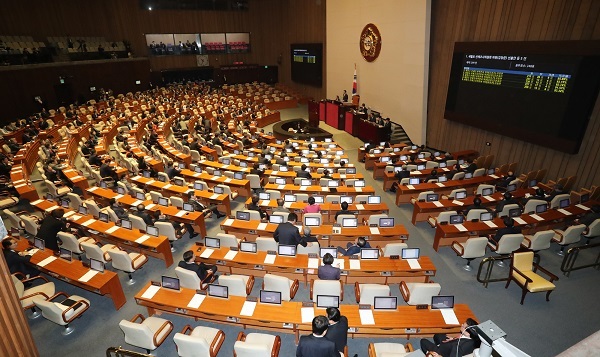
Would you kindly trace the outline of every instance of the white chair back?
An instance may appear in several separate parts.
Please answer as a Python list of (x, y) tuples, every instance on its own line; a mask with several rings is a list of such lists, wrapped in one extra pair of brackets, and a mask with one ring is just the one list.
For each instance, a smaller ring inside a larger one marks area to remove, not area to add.
[(406, 243), (388, 243), (383, 249), (383, 255), (384, 257), (388, 257), (392, 255), (396, 255), (401, 256), (402, 252), (402, 249), (404, 249), (408, 247)]
[(388, 285), (376, 284), (359, 284), (360, 294), (360, 299), (359, 304), (365, 304), (374, 305), (374, 297), (385, 296), (390, 296), (390, 288)]
[(313, 302), (317, 303), (317, 295), (329, 295), (336, 296), (340, 297), (341, 285), (340, 280), (314, 280), (312, 289), (313, 293)]
[(180, 267), (176, 267), (175, 270), (176, 275), (180, 282), (181, 287), (195, 290), (200, 289), (200, 285), (201, 281), (196, 272), (186, 269)]
[(503, 255), (510, 254), (516, 250), (519, 249), (521, 244), (525, 237), (521, 234), (506, 234), (501, 237), (498, 243), (498, 247), (495, 253)]
[(278, 249), (278, 245), (276, 241), (273, 238), (269, 237), (257, 237), (255, 243), (256, 241), (257, 247), (257, 251), (267, 251), (272, 250), (277, 251)]

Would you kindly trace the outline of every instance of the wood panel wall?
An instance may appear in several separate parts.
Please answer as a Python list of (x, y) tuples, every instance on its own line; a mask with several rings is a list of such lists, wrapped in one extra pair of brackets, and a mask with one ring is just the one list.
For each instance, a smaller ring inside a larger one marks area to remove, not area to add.
[[(469, 148), (479, 150), (483, 155), (496, 154), (496, 164), (518, 161), (520, 173), (543, 168), (548, 168), (547, 178), (553, 179), (573, 175), (579, 176), (575, 188), (600, 185), (600, 105), (597, 101), (579, 152), (574, 156), (443, 119), (454, 43), (462, 41), (547, 41), (570, 40), (600, 40), (600, 1), (590, 0), (436, 0), (432, 5), (431, 52), (427, 136), (427, 146), (450, 151)], [(490, 142), (492, 146), (486, 146), (485, 142)]]
[(37, 357), (39, 354), (31, 333), (25, 314), (17, 297), (17, 294), (7, 265), (3, 254), (0, 254), (0, 331), (2, 331), (2, 337), (0, 340), (0, 356)]

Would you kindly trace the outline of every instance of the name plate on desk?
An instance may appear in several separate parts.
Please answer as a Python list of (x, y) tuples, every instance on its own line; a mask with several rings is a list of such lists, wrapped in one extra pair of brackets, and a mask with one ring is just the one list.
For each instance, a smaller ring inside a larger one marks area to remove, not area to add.
[(463, 206), (464, 204), (465, 203), (457, 200), (453, 200), (452, 203), (459, 206)]
[(224, 221), (223, 224), (224, 225), (229, 226), (233, 224), (234, 220), (235, 219), (228, 219)]
[(139, 238), (135, 240), (136, 243), (141, 244), (146, 241), (146, 240), (150, 238), (150, 236), (145, 234), (143, 235)]
[(118, 226), (114, 226), (110, 228), (105, 231), (105, 233), (110, 234), (114, 233), (116, 231), (121, 227)]
[(493, 221), (487, 220), (482, 222), (485, 223), (488, 227), (492, 228), (496, 228), (498, 227)]
[(267, 227), (267, 223), (261, 223), (257, 226), (257, 230), (265, 230)]
[(436, 182), (438, 183), (434, 183), (439, 187), (444, 187), (446, 186), (442, 183)]

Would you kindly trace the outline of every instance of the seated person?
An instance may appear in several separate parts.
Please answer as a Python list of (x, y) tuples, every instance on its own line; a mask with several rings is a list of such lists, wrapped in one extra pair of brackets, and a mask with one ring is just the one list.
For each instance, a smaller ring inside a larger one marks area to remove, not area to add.
[(273, 212), (279, 212), (290, 213), (290, 211), (289, 209), (284, 207), (285, 202), (284, 199), (280, 198), (279, 197), (276, 201), (277, 203), (277, 207), (273, 208), (272, 211)]
[(477, 166), (473, 161), (473, 159), (468, 159), (466, 162), (466, 166), (464, 170), (464, 172), (471, 173), (472, 175), (477, 168)]
[(167, 167), (165, 171), (165, 172), (171, 180), (176, 176), (179, 176), (181, 171), (179, 168), (175, 167), (173, 162), (172, 161), (168, 161), (170, 162), (167, 162)]
[(326, 179), (330, 179), (330, 180), (334, 178), (330, 175), (330, 174), (329, 170), (325, 169), (323, 172), (323, 175), (320, 177)]
[(308, 204), (303, 210), (304, 213), (319, 213), (320, 211), (320, 205), (315, 203), (315, 198), (312, 196), (311, 195), (308, 199)]
[(250, 210), (258, 211), (262, 220), (268, 219), (269, 217), (267, 213), (259, 206), (259, 197), (255, 195), (253, 195), (251, 201), (252, 202), (248, 205), (247, 209)]
[(119, 219), (127, 219), (129, 215), (128, 214), (127, 212), (116, 199), (112, 198), (109, 201), (110, 207), (115, 213)]
[(544, 201), (546, 200), (546, 196), (544, 190), (538, 187), (535, 191), (534, 195), (532, 195), (526, 198), (523, 198), (521, 201), (521, 205), (524, 206), (531, 200), (540, 200)]
[(489, 212), (492, 212), (492, 210), (486, 207), (481, 206), (482, 202), (481, 198), (478, 196), (477, 196), (473, 198), (473, 205), (467, 207), (464, 211), (464, 215), (466, 216), (470, 210), (475, 209), (483, 209)]
[(592, 206), (590, 211), (588, 212), (582, 217), (575, 221), (579, 224), (583, 224), (589, 227), (596, 219), (600, 218), (600, 205), (595, 205), (593, 206)]
[(297, 172), (296, 177), (308, 179), (312, 179), (312, 174), (311, 176), (310, 172), (306, 171), (307, 169), (306, 163), (301, 165), (301, 170)]
[(348, 210), (349, 205), (348, 204), (346, 201), (341, 203), (341, 210), (336, 213), (335, 217), (336, 221), (339, 215), (346, 214), (353, 215), (353, 212)]
[(516, 177), (512, 171), (508, 171), (506, 176), (502, 177), (501, 179), (497, 181), (496, 185), (497, 189), (506, 189), (506, 188), (510, 183), (511, 182), (516, 179)]
[(329, 320), (329, 326), (325, 336), (327, 339), (335, 343), (337, 352), (343, 353), (344, 349), (347, 344), (348, 324), (348, 319), (344, 316), (342, 316), (338, 308), (332, 307), (326, 308), (326, 313)]
[(195, 262), (195, 258), (194, 254), (192, 250), (189, 250), (183, 253), (183, 260), (178, 263), (178, 266), (184, 269), (190, 270), (196, 272), (200, 280), (204, 280), (209, 274), (215, 275), (217, 271), (217, 265), (208, 265), (202, 262), (198, 264)]
[(101, 177), (104, 178), (111, 178), (114, 182), (118, 181), (118, 176), (116, 170), (110, 166), (111, 160), (110, 158), (106, 158), (100, 167), (99, 172)]
[(296, 357), (338, 357), (340, 356), (336, 349), (335, 343), (325, 338), (324, 339), (328, 326), (328, 321), (327, 317), (320, 315), (312, 319), (312, 334), (303, 336), (301, 336), (296, 350)]
[(550, 202), (558, 195), (566, 193), (568, 193), (564, 191), (563, 185), (558, 184), (554, 185), (553, 189), (548, 195), (546, 198), (547, 201)]
[(351, 256), (360, 253), (361, 248), (371, 248), (370, 244), (366, 240), (364, 237), (358, 237), (355, 242), (354, 244), (353, 244), (349, 242), (348, 241), (346, 249), (343, 248), (338, 246), (337, 249), (338, 253), (339, 253), (345, 256)]
[(136, 211), (132, 214), (138, 217), (142, 218), (146, 225), (153, 225), (154, 223), (154, 219), (147, 212), (143, 203), (137, 204)]
[(517, 200), (513, 198), (512, 194), (509, 192), (505, 192), (503, 195), (503, 200), (499, 201), (495, 209), (495, 211), (498, 215), (503, 210), (505, 205), (512, 204), (518, 204)]
[(301, 235), (301, 238), (303, 242), (308, 242), (308, 246), (312, 246), (311, 242), (318, 242), (318, 240), (315, 236), (311, 234), (311, 229), (309, 226), (305, 226), (304, 228), (303, 226), (303, 231)]
[(249, 173), (252, 174), (259, 175), (257, 176), (262, 177), (264, 174), (264, 170), (261, 170), (260, 167), (259, 163), (254, 163), (252, 168)]
[(338, 266), (334, 267), (332, 265), (334, 261), (334, 257), (330, 253), (326, 253), (323, 258), (323, 265), (319, 266), (318, 271), (318, 278), (322, 280), (340, 280), (340, 269)]
[(499, 228), (496, 233), (492, 238), (492, 234), (488, 236), (489, 241), (496, 245), (497, 245), (503, 235), (510, 234), (516, 234), (521, 233), (521, 228), (519, 227), (514, 227), (514, 222), (513, 218), (507, 216), (503, 218), (503, 222), (505, 226), (504, 228)]
[(429, 182), (431, 180), (437, 180), (438, 178), (438, 173), (436, 169), (432, 169), (430, 175), (425, 178), (424, 182)]
[(217, 218), (221, 218), (225, 216), (227, 216), (226, 215), (218, 211), (217, 206), (218, 205), (211, 205), (207, 207), (202, 203), (197, 200), (195, 196), (194, 191), (188, 191), (187, 195), (188, 199), (187, 203), (192, 204), (192, 207), (193, 205), (195, 211), (198, 211), (203, 212), (204, 216), (207, 217), (211, 214), (211, 212), (216, 215)]
[(31, 257), (27, 252), (16, 252), (15, 250), (18, 245), (18, 240), (14, 238), (10, 237), (2, 240), (2, 246), (4, 257), (10, 272), (12, 274), (19, 272), (24, 274), (29, 277), (40, 275), (40, 271), (29, 265), (29, 261)]
[(435, 334), (432, 342), (426, 339), (421, 339), (420, 345), (422, 352), (428, 356), (439, 357), (458, 357), (471, 354), (475, 348), (479, 347), (480, 341), (476, 333), (475, 329), (470, 327), (478, 324), (474, 319), (469, 318), (460, 326), (461, 333), (457, 336), (448, 336), (445, 334)]

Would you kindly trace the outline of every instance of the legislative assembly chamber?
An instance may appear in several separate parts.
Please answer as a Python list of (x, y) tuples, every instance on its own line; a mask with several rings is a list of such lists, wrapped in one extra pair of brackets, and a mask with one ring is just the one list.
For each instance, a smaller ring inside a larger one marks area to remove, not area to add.
[(592, 356), (600, 353), (600, 311), (595, 307), (600, 263), (600, 110), (600, 8), (592, 0), (552, 2), (460, 0), (109, 0), (100, 2), (6, 0), (0, 6), (0, 230), (3, 254), (0, 263), (1, 356), (79, 356), (136, 357), (151, 356), (346, 356), (482, 356)]

